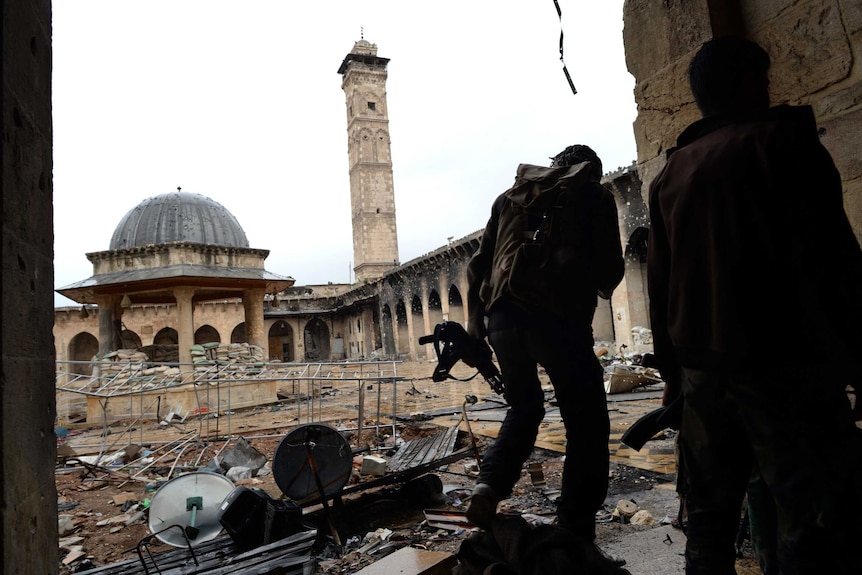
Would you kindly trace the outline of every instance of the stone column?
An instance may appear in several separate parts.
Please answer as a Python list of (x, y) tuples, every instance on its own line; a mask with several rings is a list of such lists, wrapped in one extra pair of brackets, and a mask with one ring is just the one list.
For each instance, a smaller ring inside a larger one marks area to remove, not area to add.
[(248, 289), (243, 292), (242, 298), (245, 315), (246, 335), (249, 344), (255, 345), (260, 347), (267, 353), (268, 344), (264, 328), (264, 324), (263, 303), (265, 292), (264, 288)]
[(415, 333), (413, 319), (413, 315), (412, 296), (408, 296), (408, 298), (405, 302), (405, 313), (407, 322), (408, 342), (408, 357), (413, 360), (418, 360), (418, 351), (417, 353), (418, 344), (414, 335)]
[(52, 331), (54, 318), (53, 297), (52, 176), (51, 53), (51, 2), (4, 1), (0, 30), (3, 64), (0, 68), (0, 110), (3, 120), (3, 142), (0, 157), (0, 197), (4, 214), (0, 221), (3, 245), (0, 251), (0, 309), (2, 338), (0, 348), (0, 369), (4, 375), (0, 387), (0, 544), (0, 573), (58, 573), (58, 543), (57, 496), (54, 472), (57, 444), (53, 431), (56, 415), (54, 345)]
[[(423, 316), (423, 330), (422, 335), (433, 334), (433, 326), (431, 326), (428, 288), (423, 282), (422, 293), (420, 296), (421, 305)], [(426, 344), (424, 347), (424, 354), (426, 358), (434, 357), (434, 349), (432, 344)], [(417, 347), (418, 345), (418, 336), (417, 337)], [(421, 349), (418, 346), (417, 349)]]
[(448, 272), (444, 271), (440, 273), (438, 280), (438, 290), (440, 295), (441, 311), (444, 322), (445, 321), (449, 320), (449, 299), (450, 285)]
[(193, 371), (192, 363), (191, 348), (194, 344), (194, 310), (193, 297), (195, 292), (194, 288), (188, 287), (178, 287), (173, 289), (173, 294), (176, 301), (178, 318), (177, 322), (178, 340), (178, 349), (179, 363), (184, 364), (181, 368), (182, 371)]
[(390, 301), (385, 303), (390, 308), (390, 313), (387, 321), (383, 308), (384, 302), (381, 302), (379, 306), (379, 313), (381, 329), (381, 336), (384, 355), (391, 356), (397, 358), (399, 352), (398, 347), (397, 309), (394, 302)]
[(362, 341), (364, 341), (364, 347), (359, 353), (367, 358), (375, 349), (375, 329), (373, 308), (369, 307), (364, 309), (361, 315), (362, 319), (362, 324), (363, 334)]
[(97, 296), (97, 304), (99, 308), (98, 320), (99, 338), (99, 356), (101, 357), (111, 351), (118, 350), (120, 337), (115, 328), (115, 321), (120, 319), (120, 297), (113, 295)]
[(464, 323), (466, 328), (467, 319), (470, 315), (468, 292), (468, 287), (469, 285), (467, 275), (467, 266), (465, 265), (459, 269), (457, 284), (461, 294), (462, 300), (462, 305), (464, 316)]
[(629, 344), (632, 350), (640, 352), (651, 351), (651, 342), (648, 348), (640, 349), (639, 340), (631, 330), (637, 327), (649, 328), (650, 324), (646, 283), (646, 264), (640, 262), (638, 258), (627, 257), (625, 278), (627, 302), (630, 322), (629, 331), (629, 336), (632, 342)]

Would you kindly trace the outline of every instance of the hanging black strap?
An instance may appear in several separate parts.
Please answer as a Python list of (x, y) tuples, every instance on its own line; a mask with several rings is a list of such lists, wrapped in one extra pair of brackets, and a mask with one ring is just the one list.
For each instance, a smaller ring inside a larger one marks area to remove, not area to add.
[(574, 94), (578, 94), (564, 61), (564, 37), (562, 25), (562, 20), (561, 9), (558, 0), (553, 0), (561, 23), (561, 29), (559, 45), (560, 59), (563, 65), (563, 71), (567, 81), (573, 93)]

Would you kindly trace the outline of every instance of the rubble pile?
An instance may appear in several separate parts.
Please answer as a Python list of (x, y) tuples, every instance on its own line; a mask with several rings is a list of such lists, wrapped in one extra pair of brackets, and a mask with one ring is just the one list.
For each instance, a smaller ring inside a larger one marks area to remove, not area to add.
[[(93, 463), (93, 459), (74, 455), (57, 470), (61, 537), (61, 573), (78, 572), (133, 558), (137, 543), (150, 535), (148, 516), (150, 500), (173, 478), (198, 471), (223, 474), (238, 487), (264, 490), (277, 500), (284, 497), (275, 484), (269, 454), (275, 453), (276, 438), (247, 440), (240, 437), (229, 442), (226, 449), (179, 441), (162, 447), (142, 446), (138, 449), (124, 448)], [(325, 510), (318, 505), (306, 509), (302, 519), (306, 527), (317, 529), (328, 542), (325, 549), (315, 552), (316, 574), (350, 575), (404, 549), (424, 550), (451, 561), (463, 541), (477, 530), (466, 521), (465, 512), (475, 479), (475, 461), (460, 460), (414, 479), (385, 483), (379, 488), (349, 493), (343, 503)], [(552, 524), (564, 458), (554, 454), (537, 451), (534, 458), (524, 466), (523, 475), (510, 498), (501, 503), (500, 512), (520, 516), (535, 526)], [(389, 466), (398, 450), (393, 441), (392, 448), (371, 453), (359, 452), (352, 456), (353, 471), (346, 492), (365, 481), (384, 481), (394, 473)], [(639, 499), (638, 506), (620, 504), (627, 509), (625, 519), (607, 507), (598, 523), (613, 523), (619, 526), (651, 525), (652, 521), (641, 522), (637, 513), (651, 505)], [(635, 474), (616, 471), (610, 482), (631, 484), (647, 490), (668, 480), (661, 475), (640, 471)], [(427, 426), (412, 426), (401, 430), (415, 443), (434, 436), (423, 437)], [(329, 534), (333, 524), (342, 537), (336, 545)], [(542, 481), (536, 481), (536, 468), (543, 468)], [(152, 551), (159, 553), (169, 548), (156, 545)], [(229, 543), (232, 538), (223, 533), (220, 537)], [(327, 520), (331, 511), (333, 522)]]
[[(299, 422), (277, 406), (232, 412), (233, 428), (227, 437), (202, 433), (197, 420), (172, 419), (157, 423), (136, 423), (128, 433), (107, 430), (104, 443), (97, 440), (100, 430), (67, 430), (76, 443), (107, 454), (91, 460), (70, 450), (59, 463), (57, 477), (62, 536), (60, 573), (65, 574), (133, 560), (137, 543), (152, 535), (148, 522), (148, 504), (161, 487), (183, 474), (200, 472), (219, 473), (236, 486), (265, 491), (273, 500), (292, 502), (302, 507), (302, 522), (319, 533), (327, 547), (314, 550), (314, 574), (351, 575), (372, 568), (401, 552), (429, 552), (450, 561), (476, 529), (467, 521), (465, 512), (475, 483), (481, 454), (501, 422), (502, 408), (494, 395), (467, 409), (464, 392), (484, 390), (482, 385), (456, 381), (437, 384), (420, 393), (414, 384), (400, 391), (399, 407), (411, 416), (399, 415), (386, 435), (367, 417), (360, 428), (341, 411), (325, 420), (350, 448), (344, 456), (326, 457), (327, 441), (316, 422), (299, 426), (319, 433), (304, 436), (312, 441), (289, 441)], [(619, 540), (652, 529), (670, 530), (674, 543), (660, 546), (675, 558), (682, 538), (670, 521), (679, 511), (671, 473), (612, 463), (608, 501), (597, 516), (598, 542)], [(565, 457), (559, 441), (561, 423), (550, 416), (539, 438), (549, 447), (537, 447), (509, 498), (500, 503), (499, 513), (518, 515), (534, 527), (553, 525)], [(300, 472), (309, 449), (315, 450), (315, 461), (330, 468), (346, 459), (346, 467), (337, 477), (349, 476), (339, 494), (327, 507), (310, 497), (320, 489), (310, 482), (305, 497), (290, 495), (281, 484), (285, 478), (313, 476)], [(608, 408), (629, 423), (660, 399), (631, 398)], [(202, 345), (196, 356), (220, 369), (219, 361), (230, 361), (230, 346)], [(344, 385), (328, 401), (327, 408), (345, 405), (354, 408), (360, 392), (354, 385)], [(649, 459), (672, 451), (672, 438), (652, 440)], [(248, 349), (233, 348), (241, 364), (253, 372), (256, 366)], [(424, 375), (430, 369), (426, 364), (399, 367), (399, 373)], [(230, 544), (232, 533), (226, 528), (216, 539)], [(631, 358), (622, 354), (607, 363), (633, 363)], [(139, 450), (118, 449), (128, 441), (141, 444)], [(291, 369), (297, 366), (266, 364), (265, 369)], [(434, 422), (414, 419), (417, 410)], [(290, 448), (277, 458), (280, 445)], [(155, 542), (153, 553), (166, 549)], [(356, 369), (346, 363), (341, 370)]]
[(264, 350), (259, 346), (246, 343), (233, 343), (227, 344), (216, 342), (192, 345), (191, 352), (193, 362), (197, 364), (204, 363), (210, 364), (214, 362), (221, 365), (234, 364), (262, 363), (266, 359)]
[[(133, 349), (122, 349), (110, 352), (101, 357), (95, 357), (92, 362), (94, 367), (93, 374), (109, 379), (116, 383), (151, 383), (166, 376), (180, 376), (181, 370), (176, 364), (178, 360), (177, 345), (152, 345), (139, 350)], [(259, 376), (265, 363), (265, 353), (261, 347), (245, 343), (237, 343), (225, 344), (215, 342), (203, 344), (196, 344), (190, 349), (196, 373), (209, 375), (217, 365), (219, 375), (225, 377)], [(164, 379), (164, 383), (170, 383), (169, 379)]]
[(154, 344), (141, 347), (141, 351), (147, 355), (149, 361), (156, 363), (179, 363), (179, 353), (177, 345), (164, 345)]
[[(141, 377), (147, 377), (168, 372), (168, 366), (150, 367), (145, 366), (149, 359), (145, 352), (133, 349), (121, 349), (107, 353), (101, 357), (96, 356), (93, 360), (93, 374), (116, 381), (121, 381)], [(178, 374), (180, 369), (172, 368)]]

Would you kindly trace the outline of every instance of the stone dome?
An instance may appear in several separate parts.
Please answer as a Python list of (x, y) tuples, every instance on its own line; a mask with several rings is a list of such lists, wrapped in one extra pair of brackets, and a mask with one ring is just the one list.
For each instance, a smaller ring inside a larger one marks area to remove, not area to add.
[(246, 234), (237, 220), (225, 207), (204, 195), (179, 191), (173, 192), (145, 199), (123, 217), (114, 231), (110, 244), (110, 250), (124, 249), (154, 244), (164, 244), (176, 242), (185, 242), (234, 247), (249, 248), (249, 243)]

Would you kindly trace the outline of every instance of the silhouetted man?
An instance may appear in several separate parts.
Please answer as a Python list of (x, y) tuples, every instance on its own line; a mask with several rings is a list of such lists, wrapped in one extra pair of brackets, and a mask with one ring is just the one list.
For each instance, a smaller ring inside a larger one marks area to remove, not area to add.
[[(855, 342), (862, 319), (862, 253), (844, 212), (840, 177), (827, 150), (820, 144), (811, 107), (769, 106), (768, 55), (759, 45), (734, 36), (707, 41), (690, 64), (690, 86), (703, 118), (685, 129), (650, 188), (651, 227), (648, 248), (648, 277), (651, 321), (657, 361), (670, 389), (680, 391), (685, 398), (679, 438), (685, 479), (684, 493), (687, 515), (686, 574), (734, 574), (734, 539), (739, 526), (740, 510), (754, 461), (778, 509), (778, 559), (782, 573), (862, 573), (861, 561), (850, 552), (859, 542), (855, 528), (859, 496), (860, 443), (846, 394), (847, 370), (827, 363)], [(787, 355), (774, 353), (783, 346)]]
[(509, 408), (498, 436), (482, 461), (479, 477), (466, 516), (480, 527), (489, 527), (499, 501), (509, 496), (532, 450), (544, 412), (544, 396), (538, 376), (538, 365), (544, 367), (551, 381), (567, 434), (566, 457), (557, 512), (559, 525), (591, 543), (595, 537), (595, 513), (603, 505), (608, 486), (609, 454), (609, 424), (602, 369), (593, 350), (592, 321), (599, 294), (608, 299), (624, 274), (616, 204), (611, 192), (601, 185), (602, 165), (596, 153), (587, 146), (574, 144), (553, 158), (551, 167), (522, 164), (518, 169), (514, 186), (496, 198), (479, 247), (468, 265), (469, 334), (482, 340), (487, 335), (501, 369)]

